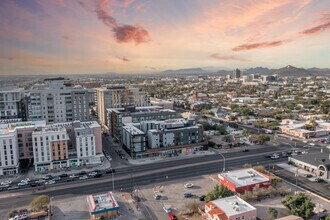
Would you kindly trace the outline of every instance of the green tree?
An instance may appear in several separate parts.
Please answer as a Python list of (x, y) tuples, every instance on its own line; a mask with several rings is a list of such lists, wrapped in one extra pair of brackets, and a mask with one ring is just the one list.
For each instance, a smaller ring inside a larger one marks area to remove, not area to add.
[(278, 177), (275, 176), (275, 177), (270, 178), (270, 181), (273, 186), (276, 187), (278, 183), (282, 182), (282, 179)]
[(205, 201), (207, 202), (218, 199), (228, 197), (234, 195), (234, 193), (227, 188), (227, 187), (223, 185), (219, 185), (217, 184), (212, 191), (209, 192), (206, 196)]
[(228, 135), (227, 135), (223, 137), (223, 141), (226, 142), (231, 142), (231, 137)]
[(218, 127), (217, 125), (217, 130), (218, 130), (220, 135), (226, 135), (227, 134), (226, 127), (223, 125), (219, 125)]
[(278, 215), (278, 211), (274, 208), (270, 207), (267, 212), (268, 212), (268, 214), (272, 219), (276, 219)]
[(252, 164), (248, 163), (245, 163), (243, 166), (243, 168), (252, 168)]
[(299, 193), (295, 195), (289, 195), (285, 196), (283, 200), (282, 199), (282, 204), (288, 208), (294, 216), (295, 215), (305, 218), (309, 218), (314, 215), (313, 210), (315, 206), (315, 204), (311, 201), (312, 200), (308, 197), (303, 193)]
[(210, 141), (208, 141), (208, 147), (209, 147), (213, 148), (216, 144), (214, 142)]
[(324, 219), (326, 220), (330, 220), (330, 215), (329, 215)]
[(250, 135), (250, 131), (248, 129), (244, 128), (242, 131), (242, 135), (246, 137), (248, 137)]
[(252, 168), (257, 171), (262, 173), (266, 171), (264, 170), (266, 170), (264, 166), (258, 165), (260, 166), (256, 166)]
[(30, 204), (33, 209), (38, 211), (45, 208), (49, 205), (50, 201), (50, 198), (46, 195), (41, 195), (32, 200), (31, 204)]
[(192, 201), (185, 204), (185, 208), (188, 209), (191, 214), (195, 214), (200, 212), (199, 211), (200, 203), (195, 200), (196, 201)]
[(270, 141), (270, 137), (268, 135), (262, 134), (258, 136), (258, 139), (259, 143), (263, 144), (268, 141)]

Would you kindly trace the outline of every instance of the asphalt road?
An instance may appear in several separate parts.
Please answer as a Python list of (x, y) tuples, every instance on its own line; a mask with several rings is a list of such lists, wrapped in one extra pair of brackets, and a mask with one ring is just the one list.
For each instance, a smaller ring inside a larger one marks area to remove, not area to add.
[(317, 194), (329, 200), (330, 200), (330, 188), (329, 190), (330, 184), (328, 183), (322, 183), (312, 182), (306, 178), (301, 176), (299, 176), (297, 177), (290, 172), (283, 169), (283, 168), (276, 166), (275, 165), (276, 168), (274, 172), (276, 175), (287, 181), (297, 185), (309, 191)]
[[(129, 192), (132, 191), (133, 187), (164, 182), (175, 179), (179, 179), (220, 172), (223, 170), (223, 158), (219, 155), (209, 155), (201, 157), (150, 164), (128, 167), (116, 169), (115, 178), (115, 191), (121, 190)], [(59, 197), (77, 195), (85, 195), (112, 190), (111, 174), (98, 179), (89, 179), (84, 181), (65, 183), (50, 186), (45, 190), (33, 194), (31, 189), (23, 189), (18, 191), (0, 192), (0, 215), (1, 219), (7, 216), (9, 210), (23, 206), (28, 205), (34, 197), (43, 194), (47, 194), (52, 197)], [(265, 155), (277, 149), (272, 148), (255, 149), (245, 153), (239, 152), (228, 153), (224, 154), (226, 158), (226, 170), (230, 170), (242, 167), (246, 163), (250, 163), (254, 165), (260, 165), (269, 166), (276, 162), (286, 161), (286, 157), (278, 160), (272, 160), (265, 158)]]

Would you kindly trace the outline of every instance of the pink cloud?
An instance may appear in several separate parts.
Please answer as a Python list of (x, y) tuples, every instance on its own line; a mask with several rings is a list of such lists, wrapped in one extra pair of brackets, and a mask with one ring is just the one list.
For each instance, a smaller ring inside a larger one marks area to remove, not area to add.
[(107, 12), (108, 2), (107, 0), (100, 0), (100, 1), (97, 7), (96, 11), (98, 19), (100, 20), (114, 32), (114, 35), (118, 43), (124, 43), (135, 42), (136, 45), (143, 43), (146, 43), (150, 41), (150, 37), (148, 31), (142, 27), (143, 26), (137, 24), (133, 25), (119, 25), (114, 17), (113, 17)]
[(245, 62), (249, 62), (250, 60), (243, 58), (231, 55), (227, 56), (229, 55), (222, 55), (215, 53), (213, 54), (211, 54), (210, 57), (214, 58), (214, 59), (227, 61), (228, 60), (240, 61)]
[(310, 35), (319, 33), (325, 31), (330, 28), (330, 22), (326, 22), (328, 23), (321, 24), (311, 28), (304, 30), (301, 32), (299, 33), (306, 35)]
[(250, 50), (262, 48), (266, 48), (277, 47), (287, 42), (289, 42), (289, 40), (279, 40), (275, 41), (268, 41), (256, 43), (248, 44), (242, 44), (237, 46), (232, 49), (232, 51), (239, 51)]

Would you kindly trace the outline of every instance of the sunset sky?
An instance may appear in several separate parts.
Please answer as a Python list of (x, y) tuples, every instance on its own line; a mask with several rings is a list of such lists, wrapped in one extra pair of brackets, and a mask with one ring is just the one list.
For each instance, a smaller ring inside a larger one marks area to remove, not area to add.
[(37, 74), (66, 74), (115, 72), (128, 73), (158, 72), (169, 69), (192, 68), (196, 67), (245, 68), (260, 66), (272, 68), (279, 68), (290, 64), (294, 66), (308, 68), (313, 67), (330, 68), (330, 0), (324, 0), (160, 0), (0, 0), (0, 75), (20, 74), (24, 75)]

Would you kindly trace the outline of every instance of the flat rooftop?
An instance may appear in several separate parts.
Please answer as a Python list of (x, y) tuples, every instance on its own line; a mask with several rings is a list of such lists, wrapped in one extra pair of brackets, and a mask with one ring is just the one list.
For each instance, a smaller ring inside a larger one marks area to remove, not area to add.
[(236, 187), (241, 187), (256, 184), (266, 182), (270, 180), (258, 172), (251, 168), (246, 168), (248, 169), (243, 169), (232, 171), (227, 172), (222, 174), (219, 174), (219, 177), (222, 176), (226, 178), (228, 180), (236, 185)]
[(228, 217), (251, 211), (254, 210), (256, 210), (256, 208), (251, 205), (243, 200), (237, 196), (230, 196), (232, 197), (228, 197), (212, 201), (211, 202), (216, 206), (222, 210)]
[(119, 208), (119, 206), (117, 202), (114, 197), (112, 192), (108, 192), (103, 194), (91, 195), (87, 196), (87, 203), (91, 214), (96, 214), (111, 211), (118, 210)]
[(127, 125), (123, 126), (123, 128), (124, 129), (130, 133), (130, 134), (134, 135), (141, 134), (145, 134), (144, 132), (137, 128), (133, 125)]

